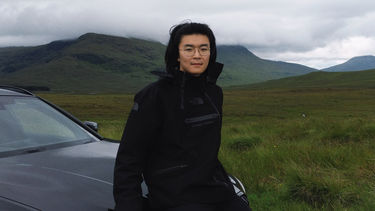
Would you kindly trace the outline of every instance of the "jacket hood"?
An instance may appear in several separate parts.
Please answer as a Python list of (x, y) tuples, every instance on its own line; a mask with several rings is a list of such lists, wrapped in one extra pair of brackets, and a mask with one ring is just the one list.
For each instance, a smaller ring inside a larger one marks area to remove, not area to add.
[[(216, 82), (218, 78), (222, 71), (224, 65), (221, 63), (216, 62), (211, 65), (209, 65), (207, 69), (200, 77), (202, 77), (209, 83), (216, 84)], [(181, 83), (183, 79), (184, 72), (180, 71), (176, 71), (175, 74), (171, 74), (165, 71), (151, 71), (151, 73), (160, 77), (172, 80), (174, 79), (175, 80), (179, 83)], [(192, 76), (187, 73), (184, 74), (187, 76), (187, 77)]]

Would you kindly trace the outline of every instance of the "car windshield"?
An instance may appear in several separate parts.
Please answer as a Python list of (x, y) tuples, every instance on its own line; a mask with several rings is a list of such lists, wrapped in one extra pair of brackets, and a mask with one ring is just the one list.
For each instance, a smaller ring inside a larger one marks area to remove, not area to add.
[(89, 133), (67, 117), (59, 112), (49, 105), (37, 98), (31, 97), (0, 96), (0, 154), (6, 152), (50, 146), (58, 144), (70, 143), (80, 141), (85, 141), (94, 140), (94, 136)]

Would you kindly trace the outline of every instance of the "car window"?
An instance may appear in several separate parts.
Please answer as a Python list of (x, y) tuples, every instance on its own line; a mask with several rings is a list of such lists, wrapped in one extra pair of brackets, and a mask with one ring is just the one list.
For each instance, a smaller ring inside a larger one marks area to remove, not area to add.
[(44, 102), (36, 98), (28, 97), (0, 96), (0, 152), (4, 151), (15, 150), (31, 147), (46, 146), (48, 145), (83, 140), (88, 140), (93, 139), (91, 135), (74, 122)]

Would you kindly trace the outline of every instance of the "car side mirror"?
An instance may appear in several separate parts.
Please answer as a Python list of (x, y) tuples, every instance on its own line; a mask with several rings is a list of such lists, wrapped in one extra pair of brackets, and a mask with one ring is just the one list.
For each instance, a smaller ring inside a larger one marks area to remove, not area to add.
[(87, 126), (93, 130), (97, 132), (98, 132), (98, 123), (89, 121), (84, 121), (83, 124)]

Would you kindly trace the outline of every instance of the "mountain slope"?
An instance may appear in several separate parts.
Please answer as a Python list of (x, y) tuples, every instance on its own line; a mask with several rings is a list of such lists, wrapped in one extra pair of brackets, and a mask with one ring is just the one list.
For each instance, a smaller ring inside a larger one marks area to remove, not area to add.
[(371, 69), (375, 69), (375, 56), (367, 55), (369, 56), (364, 56), (354, 57), (350, 59), (346, 62), (342, 64), (336, 65), (328, 68), (322, 69), (323, 71), (336, 72), (354, 71), (367, 70)]
[(276, 89), (283, 89), (306, 88), (375, 88), (375, 69), (371, 70), (360, 71), (346, 72), (322, 72), (324, 71), (315, 72), (300, 76), (285, 78), (276, 80), (272, 80), (260, 83), (248, 85), (247, 88)]
[(248, 84), (267, 80), (305, 74), (311, 72), (316, 70), (302, 65), (290, 63), (273, 61), (269, 60), (262, 59), (256, 56), (244, 47), (240, 46), (218, 46), (218, 56), (217, 60), (225, 64), (223, 72), (220, 78), (219, 84), (225, 85)]
[(163, 60), (164, 46), (160, 43), (136, 39), (132, 39), (88, 33), (75, 40), (63, 41), (56, 41), (43, 46), (24, 48), (8, 48), (0, 51), (0, 57), (7, 58), (0, 60), (0, 83), (7, 84), (34, 86), (42, 86), (49, 87), (52, 91), (73, 92), (133, 92), (137, 90), (142, 86), (156, 79), (156, 77), (150, 74), (150, 70), (163, 70)]
[[(150, 71), (164, 69), (164, 56), (165, 46), (161, 43), (143, 40), (88, 33), (74, 40), (55, 41), (45, 45), (32, 47), (0, 48), (0, 84), (6, 84), (47, 88), (56, 92), (79, 92), (88, 93), (135, 92), (158, 77), (151, 75)], [(225, 64), (223, 72), (218, 81), (221, 86), (246, 84), (295, 75), (304, 74), (315, 70), (302, 65), (265, 60), (257, 57), (245, 48), (240, 46), (218, 46), (218, 61)]]

